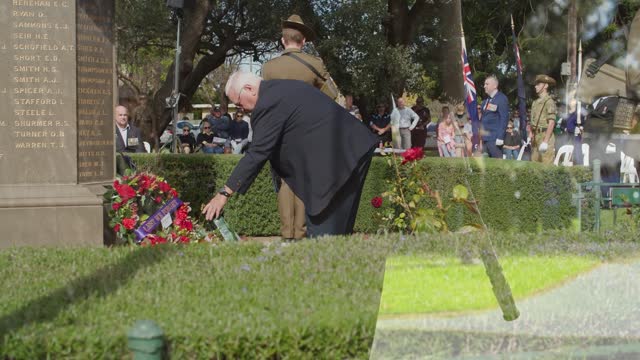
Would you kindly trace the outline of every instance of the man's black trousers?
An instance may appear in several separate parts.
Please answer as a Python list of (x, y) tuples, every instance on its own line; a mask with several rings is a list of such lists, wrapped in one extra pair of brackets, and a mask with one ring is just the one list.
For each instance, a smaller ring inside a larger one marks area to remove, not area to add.
[(316, 237), (326, 235), (336, 235), (351, 234), (353, 231), (361, 195), (364, 184), (372, 158), (374, 149), (371, 149), (362, 159), (348, 180), (336, 194), (327, 207), (322, 212), (317, 215), (313, 216), (306, 214), (307, 226), (307, 237)]

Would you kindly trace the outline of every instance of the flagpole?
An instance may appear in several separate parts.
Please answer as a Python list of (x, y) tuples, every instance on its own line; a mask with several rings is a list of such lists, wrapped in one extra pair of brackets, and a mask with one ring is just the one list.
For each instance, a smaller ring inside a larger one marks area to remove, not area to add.
[[(573, 158), (574, 164), (584, 165), (584, 157), (582, 151), (582, 139), (581, 135), (582, 121), (581, 117), (582, 105), (577, 96), (577, 86), (574, 95), (577, 101), (576, 117), (576, 124), (574, 132), (574, 145)], [(577, 85), (580, 83), (582, 70), (582, 43), (580, 39), (578, 52), (577, 77)]]
[[(503, 318), (508, 321), (513, 321), (519, 317), (519, 313), (512, 295), (511, 288), (504, 275), (496, 254), (491, 242), (488, 237), (481, 238), (478, 244), (480, 250), (481, 258), (485, 268), (485, 271), (492, 285), (492, 290), (503, 313)], [(462, 66), (465, 89), (465, 101), (472, 124), (475, 122), (476, 126), (472, 126), (474, 140), (479, 143), (478, 132), (479, 122), (477, 114), (477, 100), (475, 94), (475, 85), (472, 80), (470, 68), (466, 51), (466, 46), (464, 36), (463, 26), (460, 22), (462, 53)]]
[[(522, 70), (522, 63), (521, 58), (519, 52), (515, 30), (515, 25), (512, 14), (510, 17), (511, 21), (514, 54), (516, 59), (517, 76), (518, 98), (518, 104), (520, 124), (519, 129), (523, 139), (528, 139), (527, 124), (526, 93), (523, 76)], [(522, 146), (527, 146), (526, 144)]]
[(463, 83), (465, 94), (465, 103), (467, 108), (467, 112), (472, 125), (472, 153), (478, 151), (480, 146), (480, 138), (479, 134), (480, 130), (480, 123), (477, 105), (477, 95), (474, 82), (473, 80), (466, 50), (466, 45), (462, 21), (460, 23), (462, 54), (462, 68), (464, 83)]
[[(582, 65), (582, 44), (581, 39), (579, 43), (578, 56), (578, 67), (577, 72), (578, 70), (577, 79), (577, 83), (578, 85), (581, 79)], [(577, 106), (577, 127), (575, 133), (577, 137), (580, 133), (579, 127), (582, 126), (581, 113), (581, 103), (578, 99)], [(577, 100), (577, 87), (576, 92), (575, 96)]]

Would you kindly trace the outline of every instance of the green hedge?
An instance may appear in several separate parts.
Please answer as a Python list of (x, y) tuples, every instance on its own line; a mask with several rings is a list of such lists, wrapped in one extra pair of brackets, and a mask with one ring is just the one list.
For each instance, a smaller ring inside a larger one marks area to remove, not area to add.
[[(440, 190), (447, 206), (452, 187), (458, 184), (469, 184), (479, 202), (483, 219), (488, 226), (495, 229), (531, 232), (543, 229), (564, 228), (569, 226), (576, 213), (570, 195), (575, 192), (575, 183), (589, 181), (590, 169), (580, 167), (557, 167), (528, 162), (505, 161), (481, 158), (469, 159), (472, 172), (467, 172), (463, 159), (425, 158), (420, 162), (428, 182), (435, 189)], [(164, 177), (180, 191), (183, 200), (191, 202), (195, 212), (199, 212), (201, 204), (206, 203), (225, 182), (240, 157), (232, 155), (221, 156), (201, 155), (159, 155), (143, 154), (133, 156), (139, 169), (151, 171)], [(234, 196), (225, 209), (225, 218), (238, 233), (253, 236), (279, 236), (279, 216), (268, 163), (245, 196)], [(374, 157), (363, 192), (355, 228), (359, 232), (373, 233), (379, 230), (380, 224), (370, 203), (371, 198), (384, 192), (387, 186), (386, 181), (394, 175), (387, 163), (387, 158)], [(454, 230), (463, 224), (478, 221), (460, 206), (453, 205), (448, 215), (448, 223)]]
[[(153, 319), (165, 331), (171, 359), (367, 359), (374, 335), (386, 259), (389, 254), (455, 254), (460, 247), (469, 247), (481, 234), (476, 233), (463, 237), (455, 234), (443, 235), (402, 236), (396, 235), (337, 237), (286, 244), (239, 244), (101, 248), (55, 248), (44, 249), (22, 248), (0, 250), (0, 359), (128, 359), (126, 332), (138, 319)], [(564, 253), (601, 257), (638, 256), (637, 233), (580, 234), (557, 231), (524, 237), (517, 234), (495, 233), (491, 237), (499, 254), (514, 253), (530, 255)]]

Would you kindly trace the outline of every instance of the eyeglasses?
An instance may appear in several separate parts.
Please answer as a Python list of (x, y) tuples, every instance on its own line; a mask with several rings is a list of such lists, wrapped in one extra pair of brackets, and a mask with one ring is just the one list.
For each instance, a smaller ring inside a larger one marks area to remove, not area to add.
[(238, 93), (238, 97), (236, 102), (234, 103), (239, 104), (240, 104), (242, 91), (244, 90), (244, 87), (242, 87)]
[(507, 129), (513, 129), (513, 127), (512, 126), (508, 126)]
[(208, 127), (207, 126), (203, 127), (203, 129), (209, 129), (212, 127)]

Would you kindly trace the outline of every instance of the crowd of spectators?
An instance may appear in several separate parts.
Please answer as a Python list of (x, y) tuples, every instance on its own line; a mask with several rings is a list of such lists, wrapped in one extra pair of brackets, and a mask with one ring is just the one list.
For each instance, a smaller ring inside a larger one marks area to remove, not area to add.
[[(502, 119), (489, 125), (483, 121), (482, 117), (502, 117), (497, 110), (501, 106), (497, 80), (493, 77), (488, 77), (485, 83), (486, 99), (477, 107), (480, 124), (480, 132), (478, 144), (474, 148), (472, 126), (465, 104), (456, 104), (451, 107), (446, 104), (440, 106), (440, 114), (432, 117), (432, 112), (425, 104), (424, 97), (418, 97), (411, 108), (404, 97), (398, 98), (394, 107), (384, 102), (379, 102), (372, 113), (368, 115), (360, 112), (351, 95), (346, 95), (344, 107), (355, 117), (366, 124), (378, 137), (380, 147), (392, 147), (392, 136), (393, 114), (395, 110), (397, 116), (398, 142), (395, 146), (404, 149), (418, 147), (435, 149), (440, 157), (460, 157), (485, 155), (511, 160), (516, 160), (525, 146), (529, 145), (526, 140), (532, 137), (531, 127), (527, 128), (527, 135), (521, 132), (521, 117), (517, 109), (508, 110), (509, 117), (505, 127), (501, 126)], [(186, 153), (227, 154), (243, 154), (251, 144), (252, 132), (249, 115), (240, 108), (233, 114), (229, 114), (226, 107), (213, 105), (209, 113), (195, 129), (200, 131), (194, 136), (194, 125), (186, 121), (180, 122), (181, 129), (178, 128), (179, 152)], [(562, 133), (567, 138), (574, 133), (576, 124), (576, 106), (570, 106), (570, 114), (558, 118), (558, 133)], [(129, 135), (133, 136), (123, 148), (136, 146), (135, 151), (140, 151), (141, 146), (135, 143), (138, 136), (135, 128), (122, 120), (118, 125), (117, 139), (124, 144), (123, 137), (127, 137), (126, 129), (131, 129)], [(558, 141), (555, 148), (570, 140)], [(126, 112), (126, 108), (119, 107), (121, 113)], [(531, 113), (526, 115), (531, 119)]]

